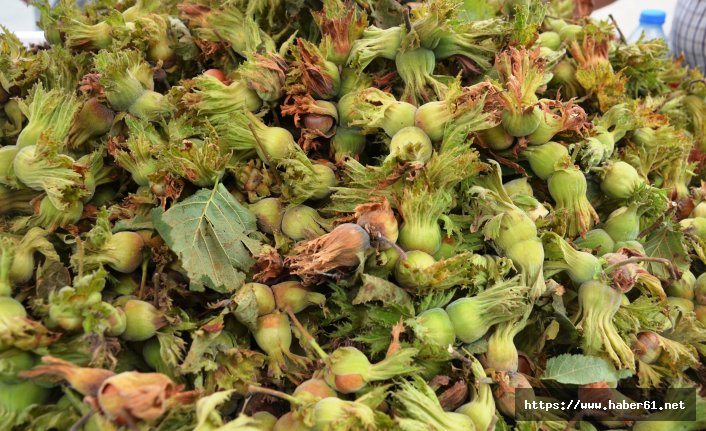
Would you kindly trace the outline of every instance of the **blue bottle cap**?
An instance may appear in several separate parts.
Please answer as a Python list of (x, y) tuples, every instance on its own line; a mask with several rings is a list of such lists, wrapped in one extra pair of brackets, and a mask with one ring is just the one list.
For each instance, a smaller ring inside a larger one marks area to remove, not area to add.
[(640, 15), (640, 24), (657, 24), (659, 25), (664, 24), (666, 17), (666, 12), (662, 10), (654, 9), (648, 9), (642, 11)]

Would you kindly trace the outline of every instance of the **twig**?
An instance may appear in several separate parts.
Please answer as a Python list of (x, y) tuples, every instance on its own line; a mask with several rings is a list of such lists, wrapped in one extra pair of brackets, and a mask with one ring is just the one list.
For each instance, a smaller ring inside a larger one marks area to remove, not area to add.
[(646, 236), (650, 234), (656, 230), (661, 226), (665, 216), (661, 216), (657, 218), (657, 219), (654, 223), (646, 228), (641, 232), (638, 234), (638, 238), (646, 237)]
[(289, 401), (291, 404), (301, 405), (302, 401), (297, 398), (283, 392), (259, 386), (253, 385), (248, 385), (248, 393), (258, 393), (268, 395)]
[(461, 361), (468, 366), (473, 366), (473, 361), (467, 356), (471, 356), (473, 355), (464, 348), (460, 349), (465, 353), (463, 354), (462, 354), (457, 350), (450, 346), (448, 351), (453, 359), (456, 359)]
[(149, 257), (145, 255), (143, 259), (142, 266), (142, 272), (139, 290), (138, 296), (139, 300), (144, 298), (145, 290), (147, 279), (148, 269)]
[(153, 295), (156, 301), (156, 298), (157, 295), (160, 290), (161, 284), (161, 280), (160, 275), (163, 273), (159, 272), (154, 272), (153, 276), (152, 277), (153, 291)]
[(604, 271), (606, 273), (610, 273), (620, 267), (628, 264), (645, 262), (654, 262), (661, 263), (670, 268), (670, 273), (671, 273), (674, 278), (679, 278), (675, 276), (677, 273), (676, 269), (671, 261), (665, 258), (642, 256), (644, 257), (632, 257), (616, 263), (605, 268)]
[(405, 7), (403, 11), (403, 16), (406, 28), (408, 32), (412, 32), (413, 29), (412, 24), (410, 19), (410, 15), (409, 8)]
[(243, 404), (241, 408), (241, 414), (245, 414), (245, 411), (252, 397), (246, 397), (243, 402)]
[(371, 235), (375, 240), (383, 243), (388, 246), (394, 248), (398, 252), (399, 256), (402, 260), (407, 260), (407, 255), (403, 249), (394, 242), (390, 240), (381, 234), (377, 232), (375, 235)]
[(281, 123), (279, 117), (278, 113), (277, 115), (277, 110), (272, 110), (271, 112), (274, 123), (276, 127), (281, 127)]
[(615, 19), (612, 14), (609, 14), (609, 17), (615, 27), (618, 32), (620, 39), (623, 44), (627, 44), (627, 41), (623, 33), (618, 25), (616, 20)]
[(72, 425), (69, 431), (76, 431), (80, 430), (95, 413), (95, 411), (91, 410), (78, 419), (78, 421)]
[(292, 306), (287, 306), (286, 311), (292, 321), (296, 327), (301, 333), (303, 337), (307, 339), (308, 342), (315, 351), (320, 357), (321, 359), (325, 360), (328, 358), (328, 354), (322, 349), (313, 337), (303, 326), (295, 315), (291, 307)]
[(84, 268), (84, 261), (85, 251), (83, 242), (80, 237), (81, 236), (76, 235), (76, 241), (78, 252), (78, 278), (81, 278), (83, 276)]

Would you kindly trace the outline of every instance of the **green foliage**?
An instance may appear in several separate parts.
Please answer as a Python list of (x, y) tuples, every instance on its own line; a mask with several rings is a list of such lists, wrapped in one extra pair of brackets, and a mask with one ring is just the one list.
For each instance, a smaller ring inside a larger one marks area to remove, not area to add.
[(200, 291), (207, 287), (219, 292), (234, 291), (245, 279), (245, 273), (253, 264), (252, 254), (257, 254), (261, 242), (252, 236), (256, 228), (254, 215), (235, 200), (222, 184), (217, 184), (212, 190), (204, 189), (167, 210), (155, 209), (153, 213), (153, 220), (155, 227), (165, 241), (181, 258), (182, 264), (191, 277), (190, 289)]

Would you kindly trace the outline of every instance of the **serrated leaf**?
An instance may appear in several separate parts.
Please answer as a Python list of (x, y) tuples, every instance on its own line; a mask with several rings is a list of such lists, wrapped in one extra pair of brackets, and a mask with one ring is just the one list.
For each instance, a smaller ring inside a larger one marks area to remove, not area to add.
[(202, 398), (197, 402), (196, 407), (197, 424), (193, 431), (214, 431), (223, 425), (223, 420), (217, 409), (228, 400), (235, 391), (233, 390), (228, 390), (224, 391), (218, 392)]
[(486, 238), (494, 239), (499, 236), (502, 219), (502, 214), (493, 217), (487, 221), (483, 228), (483, 233)]
[(356, 399), (356, 402), (364, 404), (373, 409), (379, 408), (381, 404), (385, 401), (387, 397), (390, 393), (389, 391), (390, 385), (382, 385), (373, 387), (363, 395)]
[(612, 382), (620, 380), (620, 378), (626, 377), (624, 373), (619, 373), (609, 361), (601, 357), (582, 355), (563, 354), (558, 356), (550, 358), (547, 362), (544, 374), (543, 373), (542, 380), (553, 380), (559, 383), (581, 385), (599, 382)]
[(482, 338), (469, 344), (465, 344), (463, 348), (469, 354), (476, 355), (486, 353), (488, 350), (488, 340)]
[(417, 305), (416, 310), (417, 314), (430, 309), (435, 308), (442, 308), (446, 306), (453, 298), (457, 290), (453, 289), (448, 291), (440, 291), (432, 292), (422, 298)]
[(353, 340), (364, 343), (368, 346), (370, 354), (374, 356), (381, 352), (383, 352), (389, 347), (391, 338), (390, 331), (383, 328), (375, 328), (353, 338)]
[(459, 20), (470, 22), (494, 18), (498, 12), (497, 7), (495, 7), (489, 2), (485, 0), (464, 0), (459, 13)]
[(409, 294), (396, 285), (384, 279), (366, 274), (362, 274), (362, 278), (363, 284), (360, 288), (356, 296), (351, 303), (357, 305), (374, 301), (380, 301), (385, 305), (392, 305), (411, 306), (411, 299)]
[(173, 368), (177, 367), (184, 354), (185, 348), (185, 343), (183, 339), (169, 333), (159, 332), (156, 334), (159, 344), (160, 352), (160, 356), (166, 365)]
[(49, 293), (60, 289), (65, 286), (71, 285), (71, 275), (68, 269), (60, 262), (51, 260), (47, 260), (37, 267), (36, 283), (37, 297), (48, 297)]
[(370, 306), (366, 310), (366, 315), (369, 324), (380, 325), (385, 326), (385, 329), (389, 329), (401, 319), (402, 315), (399, 310), (394, 307), (388, 308)]
[(164, 212), (161, 208), (155, 208), (152, 213), (154, 226), (167, 244), (179, 257), (190, 279), (190, 290), (202, 291), (207, 287), (221, 293), (233, 291), (245, 281), (245, 274), (254, 262), (252, 255), (257, 254), (262, 244), (253, 236), (256, 230), (256, 217), (235, 199), (220, 182), (213, 190), (203, 189)]
[(80, 278), (74, 279), (74, 282), (73, 286), (77, 294), (87, 296), (93, 293), (99, 293), (103, 291), (106, 281), (107, 271), (102, 267), (91, 273), (87, 274)]
[(536, 33), (544, 18), (545, 9), (540, 1), (533, 0), (515, 5), (515, 9), (514, 28), (510, 38), (516, 45), (527, 46), (534, 40)]
[(252, 382), (261, 381), (261, 374), (264, 370), (267, 357), (263, 353), (245, 349), (231, 348), (222, 353), (218, 359), (219, 368), (214, 372), (210, 378), (214, 383), (216, 387), (222, 389), (233, 388), (240, 393), (245, 393), (248, 387)]
[(637, 298), (629, 304), (621, 307), (615, 315), (613, 322), (615, 326), (621, 334), (628, 334), (635, 333), (639, 331), (647, 331), (662, 332), (670, 327), (671, 323), (666, 314), (664, 307), (659, 298), (647, 297), (643, 295)]
[(253, 290), (251, 289), (241, 289), (234, 295), (233, 300), (236, 305), (235, 309), (233, 311), (234, 316), (243, 324), (254, 331), (257, 325), (258, 309), (257, 299)]
[(544, 333), (545, 337), (545, 339), (550, 341), (556, 339), (556, 338), (559, 333), (561, 325), (555, 320), (552, 320), (546, 329)]
[(154, 228), (152, 219), (148, 215), (137, 214), (134, 218), (128, 219), (121, 219), (116, 221), (112, 230), (114, 234), (121, 231), (130, 231), (149, 230), (153, 230)]
[(556, 294), (552, 295), (552, 302), (553, 316), (561, 328), (557, 338), (557, 342), (573, 344), (577, 342), (580, 338), (580, 335), (571, 319), (568, 317), (564, 303), (564, 295), (557, 295)]
[[(667, 259), (675, 265), (680, 271), (684, 271), (688, 270), (691, 263), (686, 246), (684, 235), (669, 223), (662, 223), (659, 228), (652, 232), (644, 243), (645, 254), (650, 257), (657, 257)], [(649, 272), (658, 277), (664, 280), (670, 278), (670, 274), (668, 269), (663, 263), (647, 262)]]
[(199, 330), (192, 333), (193, 341), (182, 363), (179, 368), (179, 373), (184, 374), (197, 374), (206, 371), (215, 371), (218, 367), (214, 360), (217, 353), (217, 346), (214, 344), (218, 337), (219, 333), (212, 333)]

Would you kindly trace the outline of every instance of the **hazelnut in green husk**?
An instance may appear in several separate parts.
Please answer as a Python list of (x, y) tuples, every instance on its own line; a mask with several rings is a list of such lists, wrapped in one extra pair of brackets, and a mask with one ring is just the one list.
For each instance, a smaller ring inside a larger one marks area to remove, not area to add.
[(122, 307), (125, 314), (126, 322), (126, 326), (125, 331), (119, 336), (123, 339), (129, 341), (144, 341), (154, 336), (158, 330), (167, 324), (163, 314), (150, 303), (140, 300), (130, 299)]

